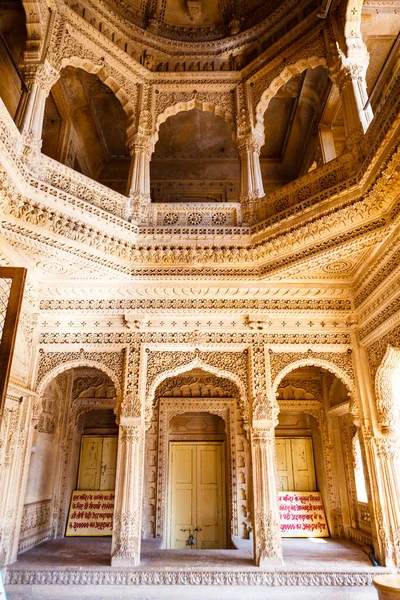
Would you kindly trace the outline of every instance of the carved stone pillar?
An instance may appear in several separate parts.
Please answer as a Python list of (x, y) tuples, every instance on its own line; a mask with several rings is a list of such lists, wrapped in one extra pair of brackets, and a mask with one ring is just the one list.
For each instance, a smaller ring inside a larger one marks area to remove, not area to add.
[(376, 449), (376, 454), (379, 462), (381, 478), (381, 495), (384, 500), (385, 506), (385, 517), (383, 517), (381, 523), (378, 522), (378, 532), (382, 538), (381, 540), (386, 552), (386, 566), (393, 566), (400, 569), (400, 506), (399, 502), (400, 494), (400, 437), (393, 435), (384, 435), (386, 436), (372, 438)]
[(137, 566), (140, 562), (143, 482), (144, 464), (144, 424), (140, 418), (121, 417), (119, 428), (118, 458), (116, 483), (112, 556), (112, 566), (124, 567), (129, 566)]
[(19, 125), (21, 133), (21, 151), (29, 163), (33, 166), (40, 153), (42, 142), (42, 133), (46, 99), (52, 87), (59, 77), (59, 72), (46, 61), (42, 64), (25, 67), (25, 81), (29, 89), (29, 93), (23, 96), (17, 111), (16, 120)]
[(17, 555), (27, 478), (29, 468), (30, 452), (34, 428), (38, 422), (39, 410), (32, 397), (16, 398), (10, 395), (6, 401), (6, 406), (1, 424), (0, 441), (4, 441), (3, 445), (4, 451), (0, 455), (0, 488), (1, 492), (0, 513), (0, 565), (10, 564), (17, 559)]
[(279, 565), (283, 564), (280, 530), (280, 522), (276, 478), (275, 439), (274, 429), (277, 423), (275, 420), (253, 420), (253, 425), (251, 431), (251, 440), (253, 475), (254, 526), (254, 551), (256, 564), (261, 567)]
[(368, 58), (364, 58), (363, 62), (360, 58), (357, 62), (350, 62), (344, 58), (341, 65), (331, 78), (338, 84), (343, 107), (345, 131), (346, 135), (346, 144), (348, 148), (357, 159), (362, 159), (365, 153), (364, 144), (364, 134), (368, 127), (373, 117), (371, 106), (367, 105), (368, 97), (366, 83), (366, 71), (368, 64)]
[(261, 135), (253, 132), (238, 139), (238, 148), (240, 159), (240, 201), (242, 205), (243, 217), (246, 222), (250, 223), (256, 221), (256, 209), (260, 199), (264, 197), (264, 192), (260, 164), (260, 151), (264, 141)]
[(150, 162), (154, 147), (150, 137), (137, 132), (128, 142), (131, 154), (131, 162), (128, 180), (128, 193), (129, 199), (128, 203), (127, 216), (139, 223), (146, 222), (148, 214), (149, 206), (151, 201), (150, 194)]

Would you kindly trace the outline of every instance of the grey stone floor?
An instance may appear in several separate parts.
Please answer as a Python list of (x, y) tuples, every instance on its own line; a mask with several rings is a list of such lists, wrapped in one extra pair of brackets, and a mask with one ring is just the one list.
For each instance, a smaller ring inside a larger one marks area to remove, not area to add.
[[(133, 570), (187, 569), (244, 570), (254, 570), (253, 552), (251, 540), (235, 540), (239, 549), (231, 550), (166, 550), (160, 549), (158, 540), (147, 539), (142, 542), (141, 564)], [(83, 568), (110, 569), (111, 543), (110, 538), (61, 538), (43, 543), (30, 550), (20, 554), (17, 562), (10, 566), (10, 570), (15, 569), (50, 568)], [(273, 570), (289, 571), (296, 570), (314, 571), (325, 570), (371, 570), (371, 564), (365, 553), (354, 543), (342, 540), (283, 539), (284, 566), (277, 567)]]
[[(317, 585), (285, 585), (273, 586), (253, 585), (249, 586), (235, 585), (80, 585), (42, 584), (39, 580), (33, 583), (6, 585), (8, 600), (125, 600), (130, 598), (137, 600), (170, 600), (174, 599), (205, 600), (324, 600), (377, 600), (377, 593), (372, 586), (331, 585), (325, 587)], [(7, 571), (18, 573), (29, 572), (29, 576), (39, 571), (51, 573), (93, 571), (101, 573), (114, 571), (110, 564), (111, 542), (110, 538), (65, 538), (46, 542), (19, 555), (18, 561), (9, 567)], [(322, 541), (303, 539), (284, 539), (283, 543), (284, 565), (270, 569), (260, 569), (260, 571), (287, 574), (289, 578), (291, 573), (368, 573), (372, 576), (385, 570), (381, 568), (374, 569), (360, 547), (348, 541), (327, 539)], [(249, 573), (258, 569), (254, 565), (251, 541), (235, 540), (239, 549), (231, 550), (199, 551), (181, 551), (161, 550), (157, 540), (143, 540), (141, 565), (128, 571), (134, 573), (159, 573), (208, 571)]]

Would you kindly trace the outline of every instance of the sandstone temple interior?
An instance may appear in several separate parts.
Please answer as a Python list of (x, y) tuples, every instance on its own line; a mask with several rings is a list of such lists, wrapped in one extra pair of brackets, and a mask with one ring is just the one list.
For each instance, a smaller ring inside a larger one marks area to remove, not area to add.
[[(0, 5), (0, 267), (25, 267), (26, 277), (10, 375), (0, 423), (0, 564), (9, 598), (43, 598), (41, 585), (64, 597), (76, 585), (84, 590), (74, 597), (111, 598), (111, 587), (132, 584), (254, 585), (254, 589), (274, 587), (278, 599), (278, 587), (329, 586), (332, 598), (345, 598), (336, 590), (359, 586), (360, 598), (373, 598), (372, 573), (400, 571), (400, 0), (3, 0)], [(301, 493), (314, 494), (323, 508), (327, 534), (322, 538), (294, 538), (282, 528), (282, 498)], [(113, 501), (109, 535), (80, 535), (71, 524), (74, 493)], [(4, 322), (10, 287), (6, 278), (0, 281), (0, 332)]]

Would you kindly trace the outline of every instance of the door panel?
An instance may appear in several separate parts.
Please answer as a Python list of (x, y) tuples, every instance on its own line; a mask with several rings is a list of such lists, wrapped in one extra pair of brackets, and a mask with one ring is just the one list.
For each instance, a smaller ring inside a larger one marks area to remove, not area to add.
[(117, 457), (118, 441), (118, 437), (104, 437), (103, 441), (100, 486), (99, 490), (115, 490), (116, 469)]
[(188, 531), (181, 530), (194, 530), (196, 518), (195, 511), (196, 507), (195, 503), (196, 481), (196, 445), (171, 444), (171, 460), (170, 465), (171, 489), (170, 502), (171, 510), (170, 519), (171, 523), (170, 528), (170, 538), (168, 547), (178, 549), (184, 549), (189, 535)]
[(312, 442), (312, 438), (297, 438), (276, 438), (276, 450), (278, 477), (278, 491), (316, 491), (316, 485)]
[(169, 532), (167, 543), (169, 548), (188, 548), (187, 543), (190, 531), (180, 531), (185, 529), (194, 531), (195, 544), (194, 548), (212, 549), (225, 547), (224, 478), (224, 461), (222, 444), (213, 442), (189, 444), (184, 442), (180, 443), (176, 442), (170, 444), (169, 527)]
[(118, 444), (118, 438), (111, 436), (82, 436), (77, 489), (80, 490), (115, 490), (116, 467)]
[(206, 549), (223, 547), (223, 527), (222, 514), (223, 510), (222, 501), (222, 468), (221, 444), (210, 444), (204, 445), (197, 445), (197, 452), (198, 475), (197, 498), (197, 526), (199, 530), (196, 536), (197, 540), (196, 547)]
[(293, 473), (293, 469), (290, 439), (284, 438), (276, 438), (276, 456), (277, 462), (278, 484), (278, 491), (285, 491), (294, 490)]
[(80, 461), (77, 490), (99, 490), (101, 469), (102, 451), (102, 437), (82, 437)]
[(309, 438), (293, 438), (291, 441), (293, 466), (294, 486), (294, 491), (315, 491), (316, 487), (313, 454), (312, 449), (312, 440)]

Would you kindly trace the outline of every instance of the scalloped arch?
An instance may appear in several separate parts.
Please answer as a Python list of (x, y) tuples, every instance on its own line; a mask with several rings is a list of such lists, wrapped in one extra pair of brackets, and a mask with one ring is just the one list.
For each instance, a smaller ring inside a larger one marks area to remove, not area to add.
[(162, 123), (164, 123), (169, 117), (174, 116), (181, 112), (189, 111), (193, 109), (197, 109), (206, 112), (210, 112), (223, 118), (231, 127), (232, 139), (235, 140), (235, 131), (233, 125), (233, 120), (232, 115), (227, 112), (223, 107), (210, 102), (203, 102), (194, 97), (190, 100), (176, 103), (176, 104), (168, 106), (164, 111), (158, 114), (155, 123), (155, 131), (153, 135), (153, 144), (157, 142), (159, 135), (159, 129)]
[(70, 66), (81, 69), (91, 74), (95, 74), (106, 86), (110, 88), (120, 103), (128, 118), (136, 115), (136, 108), (130, 99), (128, 94), (115, 77), (111, 75), (105, 65), (99, 65), (88, 59), (77, 56), (73, 56), (69, 57), (64, 57), (61, 61), (61, 69)]
[(239, 394), (240, 395), (239, 402), (242, 409), (243, 410), (247, 403), (246, 390), (240, 378), (232, 372), (223, 370), (208, 364), (203, 361), (197, 356), (193, 361), (172, 369), (165, 371), (157, 376), (156, 377), (151, 384), (148, 391), (145, 403), (146, 414), (150, 414), (154, 403), (155, 393), (157, 388), (164, 380), (181, 374), (196, 368), (200, 368), (205, 371), (214, 375), (228, 379), (235, 383), (238, 388)]
[(285, 66), (277, 77), (274, 78), (266, 90), (262, 94), (260, 99), (256, 107), (256, 129), (264, 136), (264, 114), (272, 98), (276, 95), (280, 88), (290, 80), (293, 76), (301, 73), (309, 68), (313, 69), (319, 66), (327, 67), (327, 63), (325, 58), (321, 56), (312, 56), (307, 58), (303, 58), (291, 64)]
[(121, 385), (117, 377), (113, 371), (107, 367), (107, 365), (99, 361), (95, 361), (83, 358), (82, 359), (78, 359), (59, 364), (48, 372), (39, 383), (36, 390), (38, 394), (42, 394), (50, 382), (58, 375), (73, 368), (86, 367), (90, 367), (98, 369), (108, 376), (114, 384), (116, 391), (116, 405), (121, 397)]
[(328, 361), (311, 356), (310, 358), (301, 359), (293, 362), (288, 365), (278, 373), (273, 384), (272, 389), (273, 394), (276, 394), (279, 386), (283, 379), (285, 377), (291, 372), (296, 369), (307, 366), (317, 366), (329, 371), (339, 378), (353, 396), (355, 392), (354, 382), (348, 375), (348, 374), (335, 364)]

